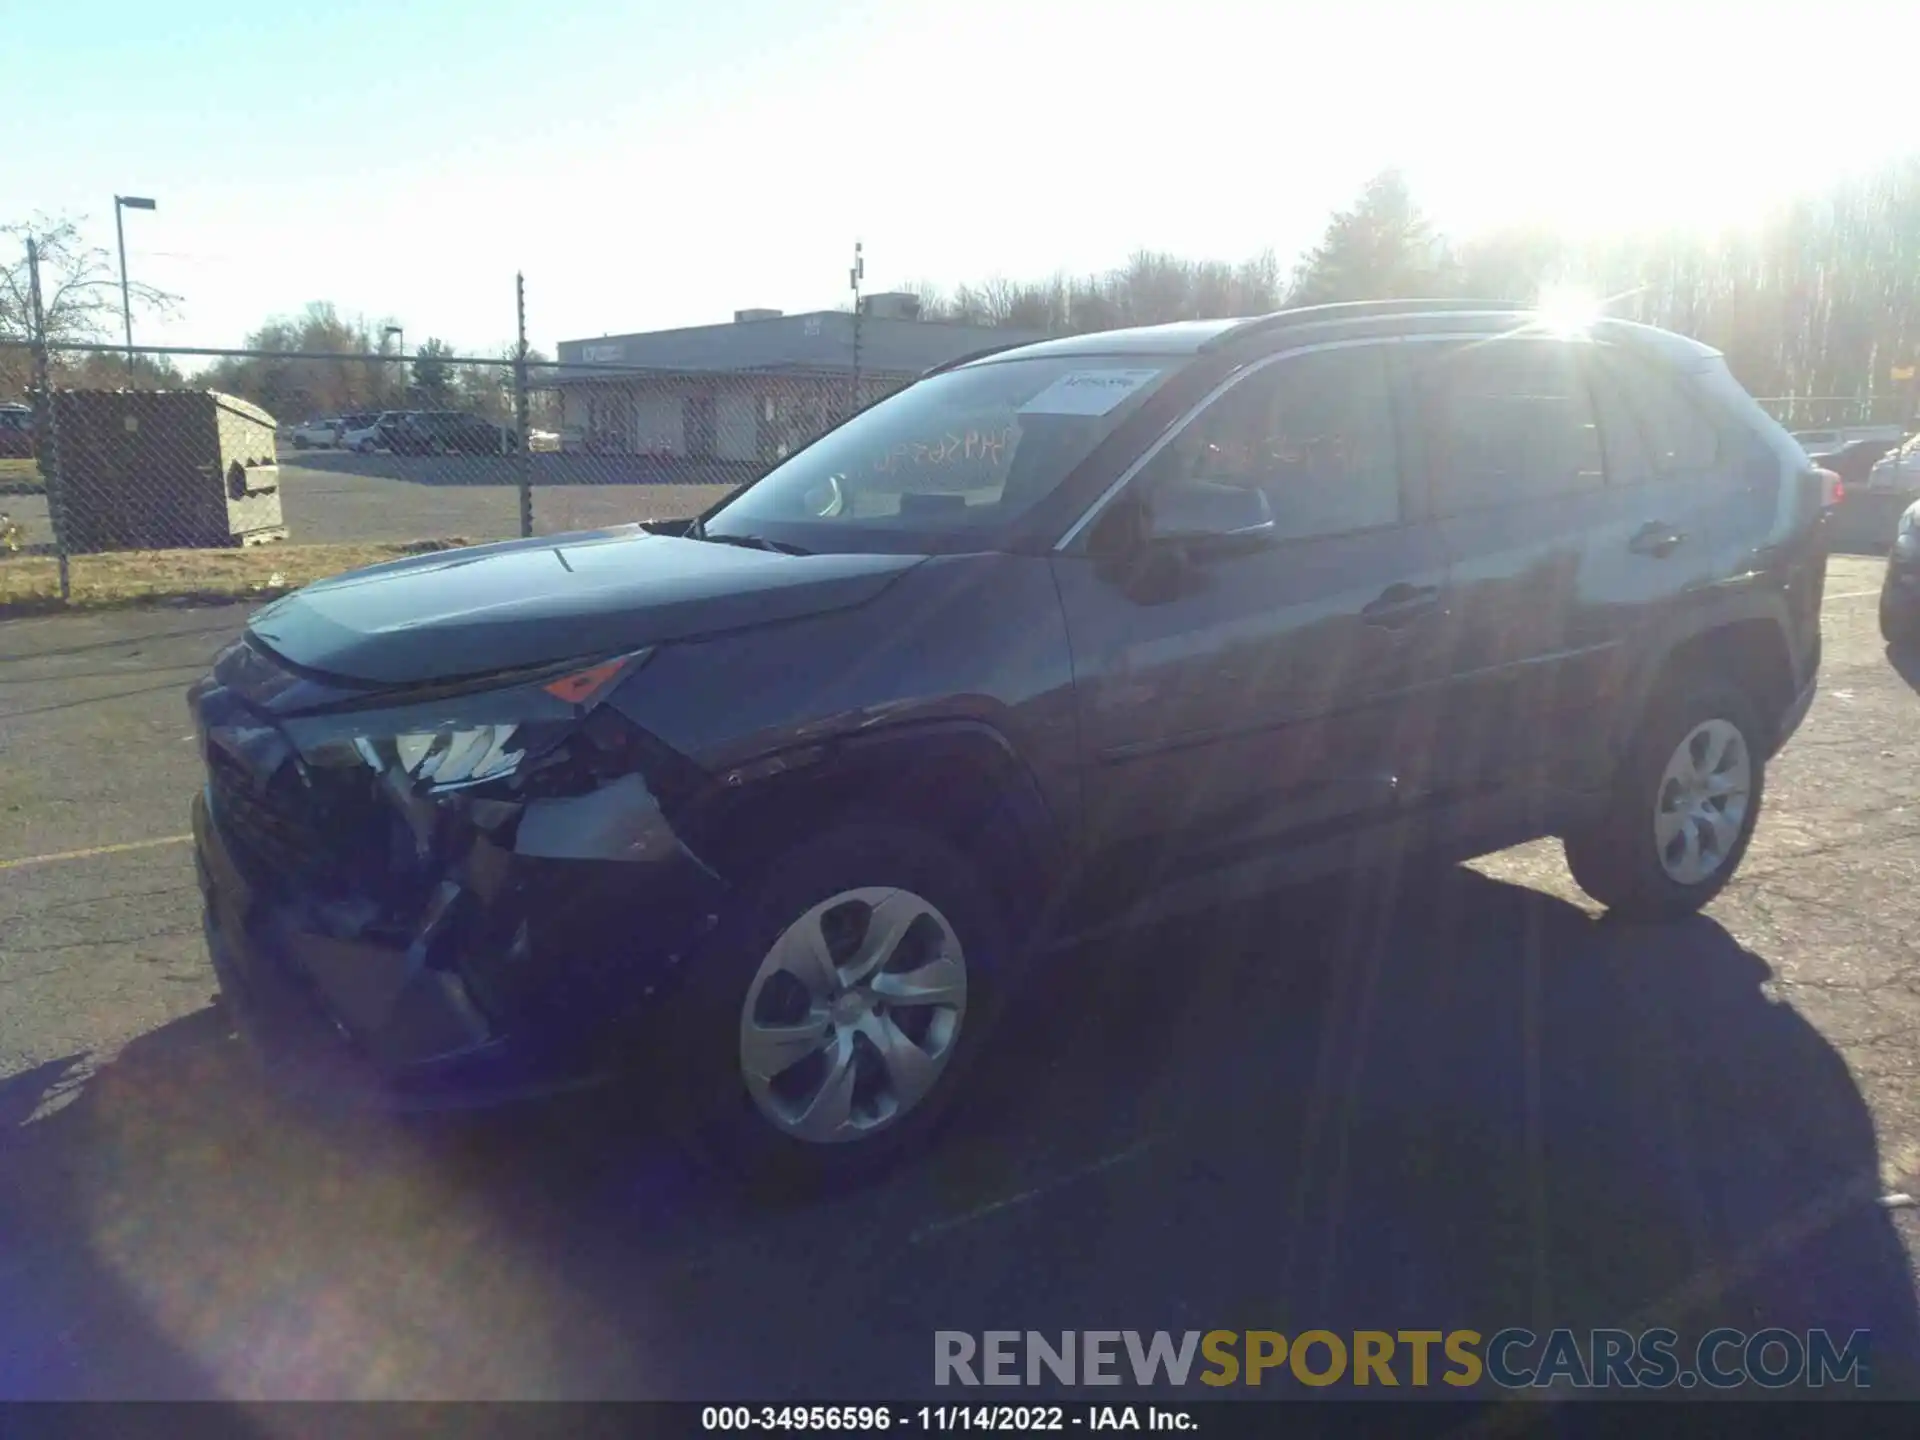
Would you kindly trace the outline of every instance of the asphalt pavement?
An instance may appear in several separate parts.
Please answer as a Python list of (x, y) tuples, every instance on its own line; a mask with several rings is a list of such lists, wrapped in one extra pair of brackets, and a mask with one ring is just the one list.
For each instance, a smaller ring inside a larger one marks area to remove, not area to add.
[(197, 764), (180, 692), (244, 621), (241, 609), (185, 609), (24, 619), (0, 624), (0, 1397), (650, 1397), (851, 1400), (933, 1395), (934, 1330), (1435, 1328), (1667, 1325), (1871, 1329), (1878, 1386), (1917, 1375), (1916, 1212), (1879, 1203), (1891, 1191), (1920, 1192), (1919, 699), (1873, 628), (1878, 562), (1840, 558), (1829, 573), (1822, 693), (1802, 732), (1771, 770), (1767, 808), (1742, 874), (1704, 918), (1662, 929), (1608, 923), (1573, 887), (1550, 841), (1449, 870), (1321, 884), (1062, 955), (1048, 966), (934, 1151), (877, 1188), (804, 1204), (746, 1203), (659, 1143), (630, 1097), (570, 1102), (454, 1124), (312, 1116), (264, 1096), (214, 1011), (184, 833)]
[[(459, 537), (476, 543), (520, 535), (518, 476), (511, 458), (486, 456), (411, 457), (289, 450), (278, 467), (282, 514), (291, 544), (397, 541)], [(676, 518), (699, 513), (722, 498), (733, 484), (710, 473), (726, 467), (645, 470), (637, 459), (535, 454), (532, 533), (550, 535), (642, 520)], [(24, 546), (50, 545), (53, 533), (44, 495), (0, 495), (0, 512), (20, 526)]]

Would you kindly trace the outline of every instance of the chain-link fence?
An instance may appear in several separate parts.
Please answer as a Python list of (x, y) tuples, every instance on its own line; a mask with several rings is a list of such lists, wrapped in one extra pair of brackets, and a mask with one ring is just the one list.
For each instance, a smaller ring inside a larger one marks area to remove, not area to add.
[[(146, 387), (124, 347), (37, 346), (34, 381), (23, 403), (0, 412), (0, 568), (22, 559), (57, 563), (58, 594), (67, 599), (76, 558), (117, 555), (119, 569), (185, 564), (178, 552), (241, 551), (263, 575), (262, 589), (420, 549), (696, 515), (865, 404), (912, 380), (912, 374), (818, 369), (651, 369), (451, 356), (417, 357), (248, 351), (134, 350), (133, 357), (162, 354), (201, 384)], [(221, 388), (243, 366), (248, 400)], [(112, 360), (129, 362), (116, 385)]]
[[(685, 363), (620, 364), (625, 345), (581, 342), (560, 362), (533, 355), (522, 339), (502, 355), (463, 358), (430, 346), (416, 353), (150, 348), (48, 342), (39, 326), (25, 340), (0, 338), (0, 378), (25, 387), (18, 399), (0, 390), (0, 604), (39, 592), (70, 596), (74, 559), (139, 594), (141, 568), (173, 577), (155, 589), (182, 589), (183, 552), (239, 552), (267, 590), (411, 550), (693, 516), (862, 407), (914, 379), (921, 370), (863, 364), (858, 321), (843, 365)], [(1760, 401), (1791, 429), (1860, 427), (1898, 419), (1892, 402), (1801, 395)], [(819, 317), (799, 317), (809, 338), (819, 334)], [(955, 347), (989, 338), (935, 337)], [(642, 339), (683, 344), (672, 331)], [(18, 560), (40, 566), (28, 584)]]
[(860, 320), (853, 320), (845, 364), (819, 364), (819, 345), (808, 363), (739, 363), (739, 356), (669, 353), (669, 363), (619, 364), (593, 353), (552, 362), (528, 349), (522, 288), (519, 341), (496, 356), (456, 356), (434, 342), (407, 356), (395, 326), (342, 351), (117, 346), (62, 340), (43, 312), (38, 257), (30, 241), (25, 335), (0, 333), (0, 604), (74, 594), (76, 565), (91, 590), (131, 595), (191, 591), (193, 574), (220, 574), (220, 591), (271, 590), (413, 550), (693, 516), (924, 368), (862, 364)]
[(1895, 392), (1876, 397), (1803, 395), (1756, 397), (1760, 405), (1777, 420), (1791, 430), (1861, 429), (1874, 427), (1911, 432), (1916, 408), (1920, 398)]

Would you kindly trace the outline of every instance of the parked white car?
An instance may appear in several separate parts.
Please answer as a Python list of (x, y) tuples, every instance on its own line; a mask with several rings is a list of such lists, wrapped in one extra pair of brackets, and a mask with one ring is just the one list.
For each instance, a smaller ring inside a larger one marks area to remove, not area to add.
[(361, 454), (370, 453), (386, 446), (381, 427), (398, 422), (401, 412), (387, 412), (382, 414), (360, 414), (344, 418), (337, 442), (340, 447)]
[(296, 449), (333, 446), (339, 441), (340, 423), (336, 417), (309, 420), (293, 428), (291, 439)]

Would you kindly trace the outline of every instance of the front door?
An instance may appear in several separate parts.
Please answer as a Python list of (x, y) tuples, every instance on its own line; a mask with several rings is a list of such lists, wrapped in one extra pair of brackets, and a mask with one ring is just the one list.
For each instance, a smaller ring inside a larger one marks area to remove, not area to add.
[(1055, 565), (1073, 647), (1089, 841), (1113, 882), (1146, 884), (1359, 828), (1388, 814), (1419, 781), (1440, 665), (1436, 647), (1448, 578), (1440, 542), (1423, 518), (1423, 497), (1404, 492), (1384, 345), (1365, 344), (1300, 352), (1255, 367), (1174, 435), (1115, 502), (1151, 504), (1152, 487), (1176, 477), (1255, 487), (1266, 493), (1277, 525), (1276, 543), (1257, 550), (1190, 561), (1172, 585), (1132, 586), (1090, 554), (1062, 554)]

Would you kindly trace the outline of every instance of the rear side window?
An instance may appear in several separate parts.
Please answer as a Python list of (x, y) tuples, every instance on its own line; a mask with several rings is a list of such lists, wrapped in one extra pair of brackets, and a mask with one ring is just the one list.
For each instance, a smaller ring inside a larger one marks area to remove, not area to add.
[(1572, 346), (1550, 339), (1525, 337), (1451, 346), (1433, 353), (1424, 346), (1408, 346), (1415, 417), (1425, 444), (1437, 511), (1446, 514), (1575, 494), (1601, 487), (1604, 475), (1598, 430), (1586, 386)]
[[(1637, 428), (1641, 445), (1656, 477), (1682, 477), (1712, 470), (1720, 460), (1721, 439), (1717, 426), (1686, 392), (1681, 379), (1641, 360), (1608, 348), (1596, 350), (1596, 383), (1609, 389), (1617, 398), (1626, 420)], [(1610, 442), (1615, 418), (1608, 416)]]
[(1305, 353), (1281, 359), (1246, 377), (1201, 414), (1156, 458), (1145, 481), (1150, 485), (1172, 476), (1261, 490), (1267, 497), (1280, 539), (1299, 539), (1335, 535), (1396, 524), (1401, 516), (1400, 482), (1385, 354), (1377, 345)]

